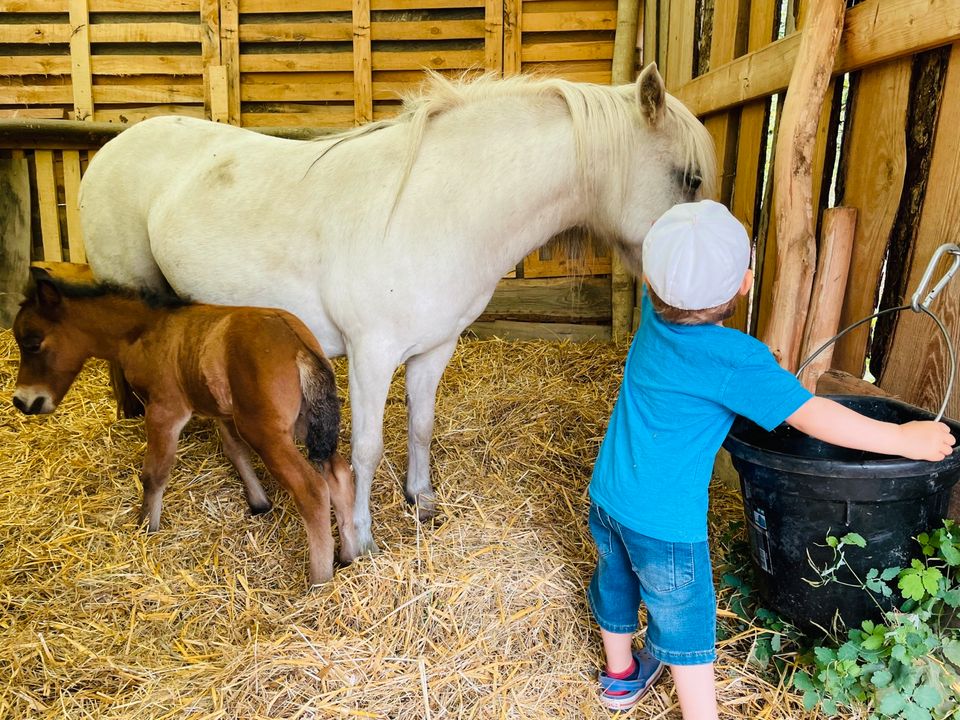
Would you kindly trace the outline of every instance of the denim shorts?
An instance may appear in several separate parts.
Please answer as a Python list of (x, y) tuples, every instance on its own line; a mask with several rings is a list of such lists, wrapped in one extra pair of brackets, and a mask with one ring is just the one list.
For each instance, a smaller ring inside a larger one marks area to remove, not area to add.
[(598, 564), (589, 587), (588, 598), (594, 617), (601, 628), (612, 633), (634, 633), (638, 627), (638, 613), (641, 601), (646, 605), (648, 626), (645, 646), (654, 657), (669, 665), (693, 665), (713, 662), (715, 658), (716, 603), (708, 543), (674, 543), (648, 537), (623, 526), (592, 502), (588, 524), (598, 549)]

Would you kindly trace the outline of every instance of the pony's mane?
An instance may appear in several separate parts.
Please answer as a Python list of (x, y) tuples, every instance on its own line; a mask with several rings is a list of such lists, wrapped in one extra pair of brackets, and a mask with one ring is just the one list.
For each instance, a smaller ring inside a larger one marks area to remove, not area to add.
[[(324, 139), (332, 142), (323, 153), (341, 142), (399, 124), (411, 125), (407, 155), (397, 195), (398, 201), (411, 171), (426, 128), (431, 119), (460, 107), (494, 98), (521, 96), (555, 98), (563, 101), (573, 122), (576, 149), (581, 176), (588, 197), (599, 198), (599, 188), (610, 184), (611, 176), (624, 189), (631, 170), (632, 153), (623, 151), (635, 141), (637, 124), (641, 121), (633, 83), (615, 87), (526, 74), (501, 78), (491, 74), (451, 79), (429, 70), (420, 92), (404, 97), (404, 110), (395, 118), (368, 124)], [(701, 176), (703, 197), (710, 197), (715, 193), (716, 165), (712, 139), (701, 123), (678, 99), (666, 94), (665, 121), (671, 126), (682, 151), (683, 171)]]
[[(158, 291), (147, 289), (138, 289), (122, 286), (109, 281), (87, 282), (72, 282), (51, 276), (45, 279), (54, 285), (64, 298), (94, 298), (113, 297), (143, 302), (147, 306), (153, 309), (174, 309), (195, 304), (191, 299), (178, 296), (170, 291)], [(32, 281), (28, 286), (24, 303), (31, 302), (36, 299), (37, 286)]]

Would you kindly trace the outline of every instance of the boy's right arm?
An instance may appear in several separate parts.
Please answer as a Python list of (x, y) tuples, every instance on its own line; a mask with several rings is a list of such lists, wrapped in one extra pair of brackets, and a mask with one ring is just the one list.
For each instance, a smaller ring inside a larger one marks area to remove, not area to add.
[(827, 398), (813, 397), (786, 419), (786, 423), (810, 436), (840, 446), (889, 455), (900, 455), (911, 459), (935, 461), (941, 460), (951, 453), (955, 440), (946, 424), (932, 421), (913, 421), (901, 425), (871, 419)]

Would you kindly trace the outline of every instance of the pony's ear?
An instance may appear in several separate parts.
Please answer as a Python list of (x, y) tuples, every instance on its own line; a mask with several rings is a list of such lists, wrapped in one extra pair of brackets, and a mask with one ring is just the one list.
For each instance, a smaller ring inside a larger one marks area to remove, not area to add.
[(38, 267), (30, 267), (31, 279), (35, 287), (35, 295), (37, 303), (40, 308), (47, 308), (51, 309), (59, 307), (62, 299), (61, 292), (54, 282), (49, 272), (45, 269)]
[(659, 126), (664, 116), (665, 110), (665, 97), (666, 93), (664, 83), (655, 62), (651, 62), (641, 72), (636, 84), (636, 94), (641, 113), (651, 127), (655, 128)]

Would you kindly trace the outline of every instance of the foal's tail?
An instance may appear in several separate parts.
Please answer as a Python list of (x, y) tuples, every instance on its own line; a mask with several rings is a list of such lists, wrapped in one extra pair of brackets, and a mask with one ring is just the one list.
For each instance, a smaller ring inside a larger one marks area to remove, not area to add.
[(332, 367), (326, 359), (310, 349), (305, 349), (298, 354), (297, 361), (300, 377), (300, 385), (306, 404), (306, 413), (307, 427), (305, 442), (309, 459), (317, 463), (325, 462), (337, 449), (340, 419), (340, 403), (337, 393), (335, 376)]

